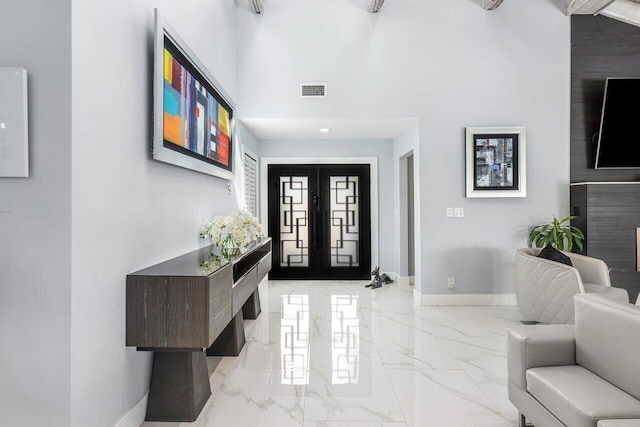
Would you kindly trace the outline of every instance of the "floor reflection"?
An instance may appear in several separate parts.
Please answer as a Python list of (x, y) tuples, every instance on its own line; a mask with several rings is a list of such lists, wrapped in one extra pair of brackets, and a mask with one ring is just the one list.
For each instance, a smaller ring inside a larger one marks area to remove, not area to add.
[(359, 349), (360, 351), (358, 308), (358, 296), (352, 295), (331, 295), (332, 322), (332, 384), (357, 384), (359, 375)]
[(281, 346), (281, 359), (282, 375), (281, 384), (301, 385), (308, 384), (309, 376), (309, 332), (310, 328), (309, 309), (309, 295), (282, 295), (281, 334), (280, 340)]
[[(309, 340), (310, 336), (310, 302), (309, 295), (281, 295), (282, 309), (280, 328), (281, 362), (281, 384), (302, 385), (309, 384), (310, 354)], [(357, 384), (360, 376), (360, 344), (358, 310), (359, 295), (331, 295), (331, 384)], [(321, 357), (329, 353), (318, 350), (317, 355)]]

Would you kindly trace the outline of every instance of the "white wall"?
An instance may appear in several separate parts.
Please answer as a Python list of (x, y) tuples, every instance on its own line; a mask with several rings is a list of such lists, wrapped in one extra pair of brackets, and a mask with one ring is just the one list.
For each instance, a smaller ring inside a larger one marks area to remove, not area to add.
[(258, 155), (260, 149), (259, 145), (259, 141), (253, 133), (244, 125), (240, 121), (236, 121), (236, 130), (240, 141), (243, 146), (247, 148), (255, 154)]
[(353, 139), (343, 140), (339, 139), (327, 140), (322, 139), (302, 140), (260, 140), (260, 157), (378, 157), (378, 219), (379, 251), (379, 264), (381, 271), (395, 271), (393, 261), (394, 231), (392, 227), (385, 227), (384, 224), (393, 224), (393, 208), (394, 204), (393, 195), (393, 141), (382, 139)]
[[(408, 207), (406, 179), (407, 175), (406, 158), (408, 154), (413, 154), (414, 165), (418, 163), (420, 158), (418, 127), (418, 122), (412, 124), (394, 140), (394, 153), (393, 157), (394, 163), (394, 205), (394, 242), (396, 250), (394, 252), (394, 263), (395, 271), (401, 276), (407, 276), (408, 261), (400, 258), (409, 256), (408, 245), (408, 222), (407, 215), (404, 210)], [(420, 202), (421, 198), (420, 189), (420, 171), (414, 167), (414, 247), (415, 266), (414, 273), (417, 291), (421, 290), (422, 280), (421, 262), (415, 262), (421, 258), (421, 234), (420, 221), (415, 221), (415, 218), (420, 218)]]
[[(570, 21), (554, 1), (509, 0), (494, 11), (483, 11), (479, 1), (459, 0), (397, 0), (386, 2), (380, 14), (368, 14), (365, 1), (324, 0), (270, 0), (261, 16), (238, 12), (238, 101), (241, 117), (343, 117), (410, 116), (418, 119), (420, 157), (415, 169), (420, 175), (420, 267), (423, 273), (417, 288), (423, 293), (447, 293), (446, 277), (455, 276), (457, 288), (452, 293), (513, 293), (512, 272), (513, 255), (518, 247), (525, 246), (527, 228), (539, 220), (568, 213), (569, 153), (569, 115)], [(528, 196), (524, 199), (465, 199), (464, 127), (469, 126), (509, 126), (522, 125), (527, 128)], [(303, 100), (298, 97), (299, 82), (328, 82), (328, 99)], [(445, 207), (465, 207), (465, 219), (445, 219)]]
[(30, 178), (0, 178), (0, 424), (8, 426), (69, 426), (70, 369), (71, 221), (71, 45), (71, 0), (42, 1), (38, 0), (7, 0), (2, 3), (0, 17), (0, 67), (24, 67), (28, 73)]
[(197, 237), (203, 218), (237, 208), (235, 194), (229, 195), (226, 190), (227, 181), (151, 160), (149, 156), (151, 100), (153, 8), (158, 7), (168, 22), (180, 35), (230, 95), (234, 97), (236, 90), (236, 71), (234, 30), (235, 8), (232, 2), (224, 0), (159, 1), (147, 0), (75, 0), (73, 4), (73, 149), (72, 217), (71, 420), (71, 426), (112, 426), (148, 392), (151, 354), (125, 347), (125, 276), (129, 273), (197, 248), (206, 243)]

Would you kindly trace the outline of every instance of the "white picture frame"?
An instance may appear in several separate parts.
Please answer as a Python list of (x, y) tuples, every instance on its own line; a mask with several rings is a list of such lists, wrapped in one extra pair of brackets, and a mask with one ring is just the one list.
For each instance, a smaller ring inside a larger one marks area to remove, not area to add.
[(526, 134), (524, 126), (513, 126), (509, 127), (466, 127), (466, 198), (489, 198), (526, 197)]
[[(155, 8), (153, 93), (153, 118), (152, 159), (231, 181), (235, 180), (235, 132), (234, 119), (235, 103), (186, 43), (161, 15)], [(190, 150), (170, 144), (165, 147), (164, 130), (164, 118), (165, 92), (164, 85), (165, 47), (173, 45), (174, 50), (183, 56), (181, 66), (191, 68), (187, 71), (199, 76), (195, 80), (210, 93), (214, 93), (219, 97), (218, 102), (227, 104), (230, 115), (229, 130), (229, 149), (228, 153), (229, 165), (207, 159), (203, 152), (195, 154)]]

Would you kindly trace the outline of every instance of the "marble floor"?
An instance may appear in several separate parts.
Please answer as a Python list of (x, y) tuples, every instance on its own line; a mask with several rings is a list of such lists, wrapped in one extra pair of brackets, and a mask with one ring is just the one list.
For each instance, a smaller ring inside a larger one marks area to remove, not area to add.
[(246, 345), (238, 357), (208, 357), (212, 396), (194, 423), (141, 423), (143, 427), (203, 426), (212, 427), (406, 427), (430, 426), (447, 427), (512, 427), (517, 425), (517, 412), (507, 399), (506, 327), (520, 323), (517, 308), (512, 306), (454, 306), (422, 307), (413, 305), (413, 288), (390, 284), (378, 289), (365, 288), (366, 281), (265, 281), (259, 286), (263, 311), (258, 319), (245, 321)]

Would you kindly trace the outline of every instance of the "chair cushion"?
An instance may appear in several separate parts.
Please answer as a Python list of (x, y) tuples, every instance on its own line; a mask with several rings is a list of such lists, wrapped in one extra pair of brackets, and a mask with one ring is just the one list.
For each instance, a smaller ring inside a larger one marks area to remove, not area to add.
[(599, 285), (600, 284), (583, 283), (584, 288), (586, 293), (595, 293), (606, 297), (619, 302), (628, 303), (629, 301), (629, 297), (628, 292), (624, 289), (611, 286)]
[(584, 368), (578, 365), (548, 367), (532, 368), (526, 371), (527, 391), (564, 424), (573, 427), (595, 427), (599, 419), (640, 418), (640, 401)]
[(560, 251), (550, 245), (546, 245), (540, 252), (537, 256), (542, 258), (572, 266), (571, 259)]

